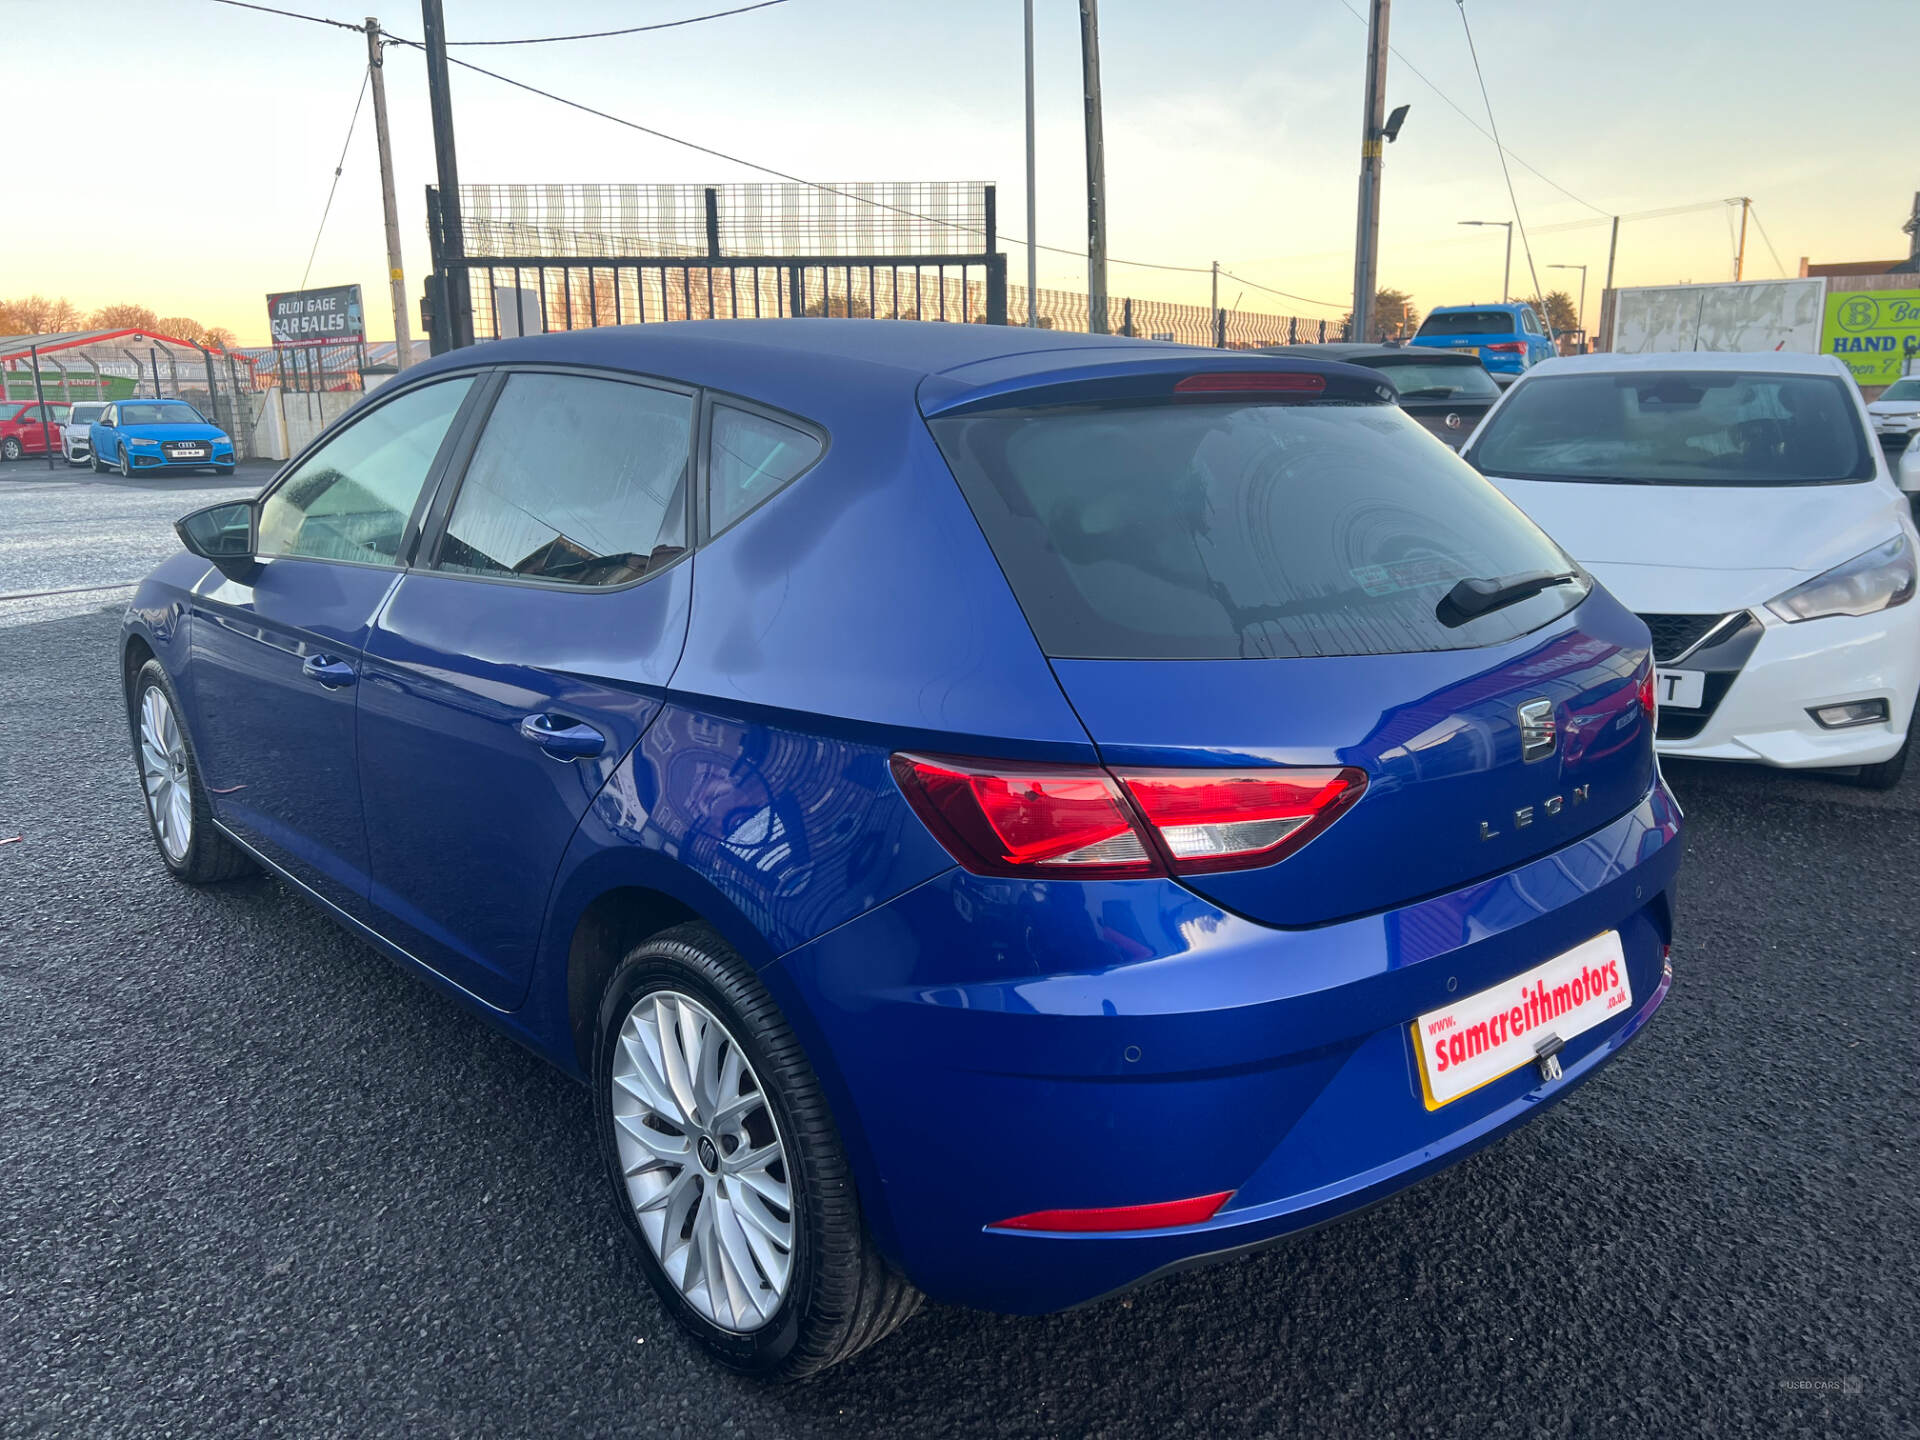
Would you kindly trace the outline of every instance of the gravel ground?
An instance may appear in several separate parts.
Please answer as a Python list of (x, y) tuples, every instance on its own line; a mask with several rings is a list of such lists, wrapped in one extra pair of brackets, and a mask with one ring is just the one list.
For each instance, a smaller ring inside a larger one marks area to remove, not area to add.
[[(1033, 1321), (931, 1307), (872, 1352), (806, 1386), (766, 1389), (721, 1374), (679, 1342), (624, 1246), (591, 1143), (587, 1094), (347, 937), (276, 882), (260, 878), (198, 893), (169, 880), (148, 841), (119, 708), (113, 649), (124, 590), (0, 604), (0, 837), (0, 941), (0, 1431), (68, 1434), (1006, 1436), (1915, 1434), (1919, 1327), (1914, 1195), (1916, 917), (1905, 886), (1920, 873), (1920, 784), (1873, 796), (1820, 777), (1672, 766), (1691, 826), (1672, 994), (1648, 1034), (1565, 1105), (1476, 1158), (1358, 1218), (1251, 1260), (1179, 1276), (1080, 1312)], [(0, 594), (126, 580), (168, 548), (165, 521), (234, 488), (31, 480), (0, 477)]]

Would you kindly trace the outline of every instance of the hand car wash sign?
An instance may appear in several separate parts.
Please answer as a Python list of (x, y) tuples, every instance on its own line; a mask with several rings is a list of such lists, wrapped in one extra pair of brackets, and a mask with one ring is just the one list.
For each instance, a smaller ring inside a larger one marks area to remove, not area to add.
[(1887, 386), (1906, 373), (1906, 361), (1920, 358), (1920, 290), (1887, 290), (1827, 293), (1821, 350), (1842, 359), (1861, 386)]
[(355, 344), (364, 341), (364, 323), (360, 286), (345, 286), (268, 295), (272, 343), (279, 346)]

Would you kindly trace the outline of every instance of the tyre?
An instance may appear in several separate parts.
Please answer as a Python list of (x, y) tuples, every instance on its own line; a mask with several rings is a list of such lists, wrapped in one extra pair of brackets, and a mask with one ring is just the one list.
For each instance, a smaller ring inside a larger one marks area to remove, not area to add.
[(97, 449), (89, 453), (88, 464), (93, 473), (98, 474), (106, 473)]
[(0, 456), (9, 461), (21, 459), (24, 452), (22, 443), (17, 437), (7, 436), (0, 444)]
[(134, 471), (131, 461), (130, 448), (123, 444), (120, 449), (120, 455), (118, 468), (121, 476), (128, 479), (132, 478)]
[(1876, 764), (1860, 766), (1853, 782), (1861, 788), (1883, 791), (1895, 788), (1903, 777), (1907, 764), (1912, 738), (1911, 725), (1908, 734), (1900, 749), (1887, 760)]
[(698, 922), (673, 927), (639, 946), (623, 959), (606, 985), (599, 1010), (593, 1073), (599, 1145), (618, 1206), (650, 1281), (676, 1322), (723, 1366), (761, 1378), (798, 1379), (845, 1359), (890, 1333), (916, 1311), (921, 1296), (877, 1251), (865, 1227), (847, 1161), (817, 1078), (785, 1019), (744, 960), (710, 927)]
[(150, 830), (165, 863), (176, 876), (190, 883), (203, 884), (235, 878), (256, 868), (248, 856), (214, 828), (206, 794), (171, 684), (158, 660), (149, 660), (139, 672), (128, 700), (135, 758), (146, 799)]

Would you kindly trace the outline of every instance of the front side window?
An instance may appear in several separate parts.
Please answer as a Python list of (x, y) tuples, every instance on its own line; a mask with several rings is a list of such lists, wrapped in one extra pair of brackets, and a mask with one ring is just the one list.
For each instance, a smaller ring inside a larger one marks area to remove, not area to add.
[(1526, 633), (1564, 614), (1586, 594), (1582, 576), (1465, 623), (1449, 623), (1439, 602), (1462, 580), (1574, 571), (1566, 555), (1510, 503), (1396, 406), (1329, 402), (1304, 405), (1236, 403), (1013, 411), (935, 419), (930, 425), (1046, 654), (1060, 659), (1226, 659), (1402, 653), (1487, 646)]
[(1486, 474), (1524, 480), (1739, 486), (1830, 483), (1873, 479), (1872, 453), (1854, 410), (1850, 383), (1837, 377), (1779, 372), (1634, 370), (1531, 378), (1521, 383), (1492, 414), (1466, 459)]
[(525, 373), (510, 375), (496, 401), (455, 500), (434, 568), (475, 575), (522, 578), (585, 586), (611, 586), (635, 581), (684, 553), (693, 410), (692, 397), (634, 384), (580, 376)]
[(421, 386), (382, 404), (324, 443), (261, 503), (257, 552), (264, 556), (296, 556), (389, 565), (396, 564), (406, 526), (444, 439), (472, 382), (467, 376)]
[(825, 447), (817, 436), (763, 416), (720, 404), (712, 410), (709, 470), (709, 530), (717, 533), (789, 483), (816, 461)]

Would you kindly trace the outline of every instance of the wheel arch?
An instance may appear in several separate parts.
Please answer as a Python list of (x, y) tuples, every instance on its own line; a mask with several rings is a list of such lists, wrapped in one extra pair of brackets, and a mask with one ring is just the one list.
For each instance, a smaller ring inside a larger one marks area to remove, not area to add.
[(708, 924), (749, 962), (796, 1036), (826, 1095), (830, 1112), (853, 1170), (863, 1212), (883, 1253), (897, 1265), (900, 1250), (894, 1225), (885, 1205), (886, 1191), (855, 1102), (825, 1038), (766, 938), (722, 892), (677, 860), (646, 848), (616, 844), (587, 855), (564, 872), (550, 908), (544, 953), (549, 979), (529, 1001), (552, 1017), (544, 1022), (528, 1017), (551, 1038), (549, 1056), (591, 1084), (595, 1032), (600, 998), (608, 977), (624, 956), (653, 935), (690, 920)]

